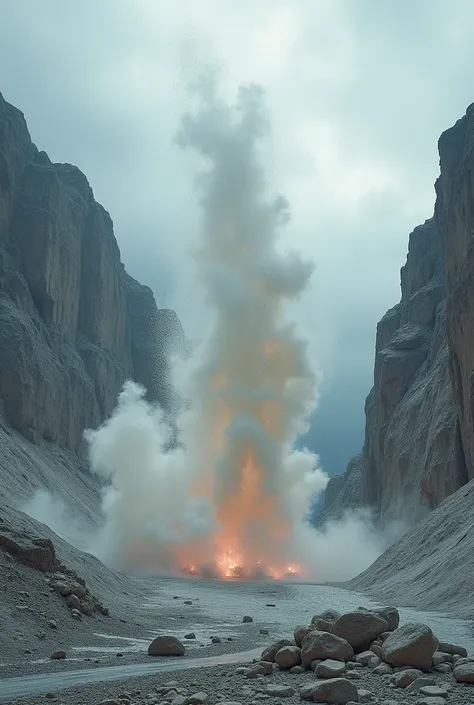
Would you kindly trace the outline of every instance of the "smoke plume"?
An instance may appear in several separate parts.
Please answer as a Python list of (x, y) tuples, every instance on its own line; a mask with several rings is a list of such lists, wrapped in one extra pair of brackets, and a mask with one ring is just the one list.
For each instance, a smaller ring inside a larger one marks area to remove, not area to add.
[(327, 480), (314, 453), (294, 448), (295, 439), (307, 429), (307, 419), (316, 404), (316, 377), (308, 360), (307, 345), (285, 313), (285, 304), (305, 291), (313, 267), (295, 254), (284, 256), (278, 253), (277, 242), (280, 229), (288, 219), (288, 204), (283, 197), (268, 198), (266, 177), (261, 164), (260, 145), (268, 130), (261, 89), (254, 86), (240, 88), (235, 106), (220, 101), (212, 85), (200, 86), (198, 111), (184, 116), (177, 139), (180, 146), (197, 152), (204, 166), (197, 182), (202, 210), (201, 242), (195, 255), (199, 285), (203, 287), (213, 329), (199, 352), (180, 375), (181, 392), (190, 400), (189, 409), (179, 419), (181, 448), (164, 452), (169, 435), (161, 411), (144, 401), (144, 390), (129, 381), (124, 387), (114, 414), (99, 430), (87, 432), (92, 469), (111, 483), (103, 499), (107, 521), (100, 544), (108, 559), (122, 568), (153, 568), (225, 575), (246, 573), (280, 575), (300, 569), (301, 557), (297, 536), (313, 494), (324, 490)]

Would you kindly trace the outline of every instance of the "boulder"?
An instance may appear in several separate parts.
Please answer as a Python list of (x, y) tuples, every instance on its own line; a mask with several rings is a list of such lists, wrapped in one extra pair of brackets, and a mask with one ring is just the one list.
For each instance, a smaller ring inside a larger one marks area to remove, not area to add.
[(394, 674), (393, 678), (393, 682), (396, 688), (405, 688), (411, 684), (419, 678), (422, 674), (421, 670), (415, 669), (408, 669)]
[(294, 644), (293, 642), (286, 639), (281, 639), (269, 646), (262, 652), (261, 659), (262, 661), (275, 662), (275, 657), (277, 653), (281, 649), (286, 646), (293, 646)]
[(311, 696), (314, 702), (335, 704), (336, 705), (346, 705), (350, 702), (358, 702), (359, 698), (357, 688), (350, 680), (343, 678), (335, 678), (318, 682), (312, 687)]
[(388, 622), (381, 617), (371, 612), (359, 611), (355, 611), (343, 615), (335, 621), (332, 627), (332, 633), (344, 639), (351, 645), (355, 652), (361, 651), (367, 649), (374, 640), (382, 633), (388, 631)]
[(303, 639), (301, 656), (302, 660), (302, 665), (309, 669), (312, 662), (317, 659), (332, 659), (342, 661), (346, 661), (354, 655), (353, 649), (346, 640), (336, 635), (326, 632), (312, 631)]
[(288, 670), (292, 668), (301, 664), (301, 649), (296, 646), (285, 646), (277, 652), (275, 656), (275, 662), (283, 669)]
[(315, 615), (312, 619), (311, 624), (311, 628), (315, 630), (321, 631), (332, 632), (332, 627), (334, 622)]
[(432, 658), (438, 646), (438, 641), (433, 634), (432, 630), (426, 625), (419, 623), (408, 623), (397, 629), (387, 638), (383, 644), (383, 660), (393, 666), (408, 666), (422, 670), (430, 670), (432, 663)]
[(60, 650), (53, 652), (50, 657), (50, 659), (55, 660), (59, 660), (66, 659), (67, 656), (65, 651), (63, 650)]
[(467, 651), (464, 647), (451, 644), (447, 642), (440, 642), (438, 647), (438, 651), (449, 654), (453, 656), (458, 655), (462, 657), (467, 657)]
[(474, 662), (469, 662), (459, 665), (457, 664), (454, 669), (453, 674), (456, 681), (462, 683), (474, 683)]
[(253, 618), (251, 616), (245, 615), (243, 618), (243, 623), (251, 623), (253, 622)]
[(313, 630), (311, 629), (316, 629), (316, 627), (308, 627), (300, 625), (295, 628), (294, 633), (294, 639), (297, 646), (301, 647), (303, 639)]
[(180, 640), (173, 636), (157, 636), (150, 644), (148, 648), (148, 656), (182, 656), (185, 652), (185, 648)]
[(346, 673), (346, 667), (344, 662), (331, 659), (326, 659), (318, 664), (315, 669), (315, 673), (319, 678), (330, 679), (340, 677)]

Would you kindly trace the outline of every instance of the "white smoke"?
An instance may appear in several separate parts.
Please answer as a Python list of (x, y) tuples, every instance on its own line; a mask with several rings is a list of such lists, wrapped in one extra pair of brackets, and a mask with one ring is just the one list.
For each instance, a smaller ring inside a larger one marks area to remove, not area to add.
[(200, 109), (183, 117), (178, 144), (196, 150), (204, 166), (197, 183), (203, 215), (200, 244), (196, 254), (198, 280), (204, 291), (213, 329), (194, 358), (175, 369), (175, 382), (191, 404), (178, 420), (180, 448), (164, 451), (170, 436), (161, 411), (144, 400), (145, 389), (127, 381), (113, 415), (97, 430), (87, 432), (92, 470), (109, 482), (102, 505), (107, 520), (93, 551), (107, 563), (121, 569), (172, 571), (190, 569), (205, 574), (231, 575), (242, 570), (251, 575), (264, 573), (282, 577), (290, 568), (316, 579), (341, 579), (365, 568), (380, 552), (378, 543), (360, 516), (326, 528), (324, 532), (314, 532), (304, 520), (312, 497), (324, 490), (328, 479), (313, 452), (295, 449), (296, 438), (307, 430), (307, 421), (317, 401), (317, 378), (311, 366), (306, 343), (288, 317), (287, 304), (304, 293), (313, 268), (294, 254), (283, 256), (278, 249), (279, 231), (289, 218), (287, 202), (281, 195), (270, 199), (259, 146), (268, 129), (260, 87), (241, 87), (236, 104), (230, 107), (221, 101), (210, 82), (200, 93)]

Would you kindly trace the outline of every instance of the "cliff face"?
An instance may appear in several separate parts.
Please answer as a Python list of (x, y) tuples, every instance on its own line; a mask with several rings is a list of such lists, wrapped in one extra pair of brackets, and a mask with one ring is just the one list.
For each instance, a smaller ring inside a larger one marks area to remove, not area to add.
[(54, 164), (32, 144), (23, 115), (0, 96), (0, 396), (8, 422), (36, 444), (43, 438), (75, 451), (81, 443), (84, 428), (97, 426), (112, 410), (123, 381), (130, 377), (146, 386), (150, 398), (171, 409), (171, 390), (166, 381), (168, 352), (175, 352), (184, 346), (184, 334), (174, 312), (158, 310), (151, 291), (128, 276), (123, 267), (110, 216), (95, 200), (86, 178), (76, 167), (66, 164)]
[(336, 494), (329, 486), (322, 520), (338, 515), (346, 508), (354, 506), (370, 506), (376, 509), (382, 522), (394, 518), (408, 518), (413, 521), (423, 513), (423, 507), (433, 509), (474, 476), (474, 143), (474, 106), (470, 106), (465, 117), (439, 138), (440, 176), (436, 184), (435, 216), (411, 232), (406, 263), (401, 271), (401, 301), (382, 318), (377, 327), (374, 375), (374, 385), (366, 401), (366, 432), (363, 450), (357, 461), (359, 482), (355, 481), (351, 463), (344, 476), (336, 480)]

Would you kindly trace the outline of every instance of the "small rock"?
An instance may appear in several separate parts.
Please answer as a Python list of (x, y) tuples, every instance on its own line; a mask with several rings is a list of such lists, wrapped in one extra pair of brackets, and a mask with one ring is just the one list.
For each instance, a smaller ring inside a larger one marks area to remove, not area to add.
[(185, 600), (184, 603), (186, 605), (192, 605), (192, 601), (190, 600)]
[(208, 694), (204, 692), (198, 692), (186, 698), (186, 705), (208, 705), (210, 699)]
[(458, 655), (462, 657), (467, 657), (467, 650), (463, 647), (455, 645), (445, 642), (440, 642), (438, 648), (439, 651), (442, 652), (447, 653), (451, 655)]
[(261, 660), (264, 661), (274, 662), (277, 652), (281, 649), (286, 646), (293, 646), (294, 643), (286, 639), (281, 639), (267, 647), (262, 653)]
[(474, 662), (466, 662), (468, 663), (456, 664), (453, 673), (453, 675), (456, 681), (463, 683), (474, 683)]
[(392, 674), (393, 670), (393, 669), (390, 665), (385, 663), (381, 663), (381, 664), (374, 668), (373, 670), (373, 674), (382, 676), (383, 675), (388, 675)]
[(182, 656), (185, 652), (185, 647), (175, 636), (159, 636), (150, 643), (148, 650), (148, 655), (153, 656)]
[(71, 611), (71, 614), (73, 618), (77, 620), (81, 620), (82, 618), (81, 612), (77, 609), (73, 608)]
[(406, 688), (406, 693), (414, 693), (419, 692), (421, 688), (434, 685), (434, 680), (429, 677), (422, 676), (422, 677), (417, 678), (409, 684)]
[(435, 697), (425, 696), (415, 701), (415, 705), (446, 705), (446, 701), (444, 698), (440, 697)]
[(345, 678), (347, 678), (351, 680), (358, 680), (362, 678), (361, 672), (356, 670), (351, 670), (353, 671), (347, 671), (345, 675)]
[(259, 633), (262, 635), (267, 635), (269, 634), (269, 630), (265, 628), (263, 628), (259, 630)]
[(125, 655), (121, 652), (118, 652), (116, 655), (117, 658), (123, 658), (124, 656)]
[(338, 705), (346, 705), (351, 701), (358, 702), (358, 692), (356, 687), (351, 681), (344, 678), (336, 678), (324, 681), (316, 682), (313, 686), (311, 696), (314, 702), (326, 703), (330, 703)]
[(358, 702), (363, 703), (367, 703), (373, 700), (374, 696), (372, 692), (368, 690), (364, 689), (358, 689)]
[(274, 697), (279, 697), (284, 698), (291, 697), (295, 694), (295, 690), (292, 686), (288, 686), (276, 684), (267, 684), (265, 690), (267, 695)]
[(345, 674), (346, 670), (345, 664), (343, 661), (339, 661), (331, 659), (327, 659), (318, 664), (315, 670), (316, 675), (320, 678), (324, 678), (328, 679), (335, 678), (339, 677)]
[(406, 669), (393, 675), (393, 682), (397, 688), (405, 688), (417, 680), (422, 676), (422, 671), (415, 669)]
[(298, 675), (304, 673), (305, 673), (305, 668), (299, 665), (296, 665), (291, 668), (289, 672), (291, 673), (289, 674)]
[(212, 644), (220, 644), (222, 643), (220, 638), (218, 637), (213, 637), (211, 641)]
[(45, 698), (49, 700), (57, 700), (58, 698), (57, 694), (53, 692), (48, 692), (45, 694)]
[(253, 622), (253, 618), (251, 616), (245, 615), (243, 618), (243, 623), (249, 623)]
[(422, 695), (433, 696), (446, 697), (449, 693), (449, 689), (445, 688), (434, 685), (424, 686), (420, 688), (420, 692)]
[(65, 651), (63, 650), (59, 650), (52, 653), (50, 657), (51, 660), (57, 660), (66, 659), (67, 656)]
[(346, 640), (356, 652), (364, 650), (382, 633), (389, 630), (389, 625), (387, 621), (378, 615), (371, 612), (354, 611), (343, 615), (333, 623), (332, 633)]
[(66, 604), (69, 608), (74, 609), (80, 610), (81, 604), (80, 600), (79, 599), (76, 594), (72, 594), (68, 596), (66, 600)]
[(192, 640), (196, 638), (196, 636), (194, 632), (192, 632), (190, 633), (185, 635), (184, 638), (188, 640)]
[(451, 673), (452, 669), (451, 664), (447, 663), (443, 663), (441, 664), (433, 667), (433, 670), (440, 673)]

